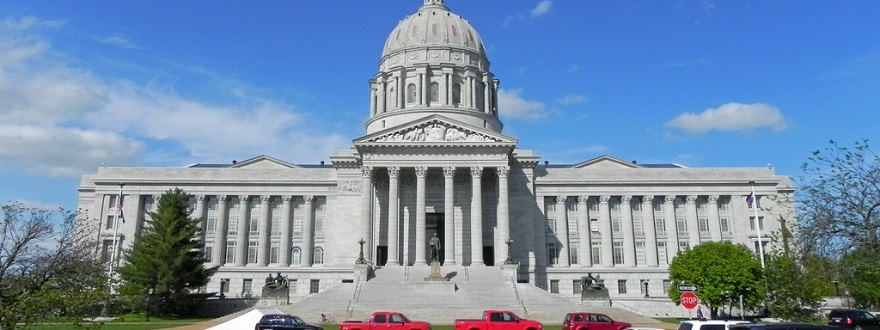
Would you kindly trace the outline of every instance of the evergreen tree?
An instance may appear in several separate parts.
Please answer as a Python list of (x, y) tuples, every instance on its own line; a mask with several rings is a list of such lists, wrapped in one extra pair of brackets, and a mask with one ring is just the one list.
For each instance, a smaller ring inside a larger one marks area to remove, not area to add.
[(148, 305), (158, 315), (186, 315), (209, 295), (197, 293), (197, 289), (205, 285), (218, 268), (205, 268), (206, 259), (203, 242), (198, 239), (201, 219), (189, 217), (188, 202), (189, 195), (177, 188), (164, 193), (159, 199), (157, 212), (149, 212), (147, 222), (141, 234), (129, 250), (125, 251), (125, 265), (118, 270), (123, 284), (122, 293), (149, 299)]
[(671, 282), (668, 295), (674, 302), (679, 303), (681, 293), (678, 289), (678, 284), (696, 284), (699, 288), (696, 294), (700, 298), (700, 303), (709, 307), (712, 318), (718, 317), (718, 312), (726, 305), (736, 304), (742, 295), (745, 307), (750, 308), (761, 306), (765, 293), (763, 271), (756, 256), (744, 245), (727, 242), (706, 242), (691, 249), (682, 251), (669, 263), (669, 275)]

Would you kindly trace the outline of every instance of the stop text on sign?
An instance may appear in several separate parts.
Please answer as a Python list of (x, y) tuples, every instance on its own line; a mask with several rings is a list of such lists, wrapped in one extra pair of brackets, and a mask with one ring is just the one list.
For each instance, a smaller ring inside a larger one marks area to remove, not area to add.
[(698, 305), (699, 301), (698, 297), (692, 292), (686, 292), (681, 295), (680, 300), (682, 306), (688, 309), (692, 309), (696, 307)]

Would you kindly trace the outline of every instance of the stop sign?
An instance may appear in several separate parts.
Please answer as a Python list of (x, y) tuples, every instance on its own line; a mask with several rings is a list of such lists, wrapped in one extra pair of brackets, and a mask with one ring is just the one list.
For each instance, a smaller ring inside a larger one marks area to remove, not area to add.
[(680, 301), (682, 305), (682, 306), (688, 309), (692, 309), (696, 308), (699, 302), (699, 300), (697, 296), (692, 292), (685, 292), (681, 294)]

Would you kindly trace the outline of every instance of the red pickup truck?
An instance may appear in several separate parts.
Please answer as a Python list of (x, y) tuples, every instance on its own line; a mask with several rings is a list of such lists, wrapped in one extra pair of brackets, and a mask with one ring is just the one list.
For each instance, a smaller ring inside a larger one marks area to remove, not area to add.
[(500, 310), (485, 310), (482, 319), (460, 319), (454, 320), (454, 326), (455, 330), (542, 330), (543, 326), (540, 322), (533, 320), (523, 319), (514, 314), (513, 312)]
[(411, 321), (401, 313), (397, 312), (374, 312), (368, 321), (356, 321), (352, 320), (340, 322), (339, 327), (340, 330), (375, 330), (379, 329), (386, 330), (431, 330), (431, 323), (420, 321)]
[(606, 315), (603, 314), (584, 312), (567, 313), (563, 320), (562, 330), (621, 330), (630, 327), (632, 324), (625, 322), (615, 321)]

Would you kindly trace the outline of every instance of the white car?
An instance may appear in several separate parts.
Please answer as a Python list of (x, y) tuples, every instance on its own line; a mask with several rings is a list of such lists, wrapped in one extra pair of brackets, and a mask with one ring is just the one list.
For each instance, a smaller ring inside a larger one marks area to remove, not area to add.
[(751, 323), (747, 321), (737, 320), (685, 320), (687, 321), (682, 321), (677, 330), (727, 330), (730, 325), (747, 323)]

